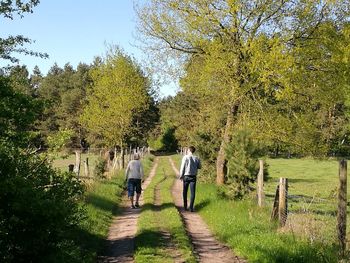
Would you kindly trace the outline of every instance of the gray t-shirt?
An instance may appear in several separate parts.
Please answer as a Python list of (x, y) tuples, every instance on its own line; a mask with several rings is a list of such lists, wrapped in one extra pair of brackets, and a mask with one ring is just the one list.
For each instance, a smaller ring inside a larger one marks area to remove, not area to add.
[(130, 178), (137, 179), (141, 179), (145, 176), (144, 175), (142, 164), (139, 160), (133, 160), (128, 163), (128, 164), (125, 175), (126, 179), (132, 179)]

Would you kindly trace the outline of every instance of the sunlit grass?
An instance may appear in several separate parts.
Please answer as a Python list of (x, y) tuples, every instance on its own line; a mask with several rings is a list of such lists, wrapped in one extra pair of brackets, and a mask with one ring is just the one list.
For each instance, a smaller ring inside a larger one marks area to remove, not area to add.
[[(243, 257), (247, 258), (249, 262), (337, 262), (337, 250), (334, 244), (335, 240), (326, 240), (326, 242), (319, 242), (315, 239), (312, 243), (308, 238), (286, 231), (282, 232), (278, 229), (276, 224), (270, 221), (270, 217), (272, 206), (268, 206), (264, 208), (257, 207), (255, 198), (254, 196), (242, 201), (231, 201), (219, 198), (217, 194), (217, 186), (213, 184), (209, 184), (199, 183), (197, 187), (196, 204), (196, 209), (219, 239), (226, 243), (238, 254)], [(299, 189), (299, 194), (303, 193), (312, 196), (317, 186), (321, 196), (326, 197), (336, 184), (337, 180), (337, 161), (291, 160), (275, 159), (269, 160), (270, 180), (266, 185), (266, 189), (274, 193), (278, 177), (287, 177), (294, 180), (290, 180), (290, 190)], [(323, 229), (321, 230), (332, 231), (328, 237), (332, 237), (335, 230), (334, 222), (329, 221), (325, 221), (329, 230)], [(174, 156), (178, 166), (182, 156)], [(309, 182), (312, 186), (308, 187)]]
[[(173, 262), (173, 257), (165, 245), (161, 234), (161, 230), (170, 233), (170, 237), (175, 249), (179, 251), (181, 259), (187, 262), (196, 262), (191, 251), (191, 246), (183, 226), (178, 212), (174, 205), (171, 194), (171, 189), (174, 179), (172, 171), (167, 158), (162, 157), (154, 178), (144, 193), (144, 204), (141, 215), (138, 222), (138, 233), (136, 239), (136, 248), (137, 246), (135, 257), (136, 262)], [(158, 209), (154, 204), (154, 197), (156, 186), (160, 189), (159, 195), (161, 200)]]

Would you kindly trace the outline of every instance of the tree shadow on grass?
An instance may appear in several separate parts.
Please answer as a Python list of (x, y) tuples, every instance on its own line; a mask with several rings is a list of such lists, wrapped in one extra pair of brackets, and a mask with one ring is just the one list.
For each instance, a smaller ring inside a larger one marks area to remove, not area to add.
[(152, 154), (155, 156), (168, 156), (175, 155), (178, 153), (174, 152), (158, 151), (151, 151), (151, 155)]
[(210, 204), (211, 200), (210, 202), (210, 199), (205, 199), (203, 200), (197, 204), (195, 204), (195, 210), (199, 211), (201, 210)]
[(80, 251), (81, 257), (82, 262), (91, 262), (96, 259), (96, 253), (100, 255), (101, 254), (103, 254), (105, 243), (105, 238), (102, 236), (97, 235), (90, 232), (82, 226), (78, 226), (73, 233), (75, 242)]
[(136, 249), (141, 243), (143, 248), (157, 248), (161, 247), (162, 233), (160, 230), (144, 230), (136, 235), (135, 240), (135, 245)]
[(96, 207), (97, 208), (107, 211), (113, 211), (114, 207), (117, 205), (116, 202), (114, 202), (105, 198), (99, 196), (94, 194), (89, 194), (91, 195), (88, 195), (85, 202), (87, 203), (85, 204), (90, 204)]
[(143, 205), (142, 208), (143, 212), (144, 210), (159, 211), (165, 209), (174, 207), (175, 209), (175, 207), (174, 203), (171, 203), (167, 202), (169, 203), (164, 203), (160, 205), (149, 204), (149, 203)]

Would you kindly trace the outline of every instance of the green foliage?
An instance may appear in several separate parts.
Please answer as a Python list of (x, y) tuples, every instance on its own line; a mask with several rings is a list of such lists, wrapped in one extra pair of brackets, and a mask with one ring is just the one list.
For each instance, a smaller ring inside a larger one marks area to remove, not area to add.
[(106, 171), (107, 162), (105, 158), (99, 157), (96, 161), (95, 167), (94, 170), (94, 176), (102, 178), (104, 177), (104, 174)]
[(29, 154), (9, 143), (0, 142), (0, 201), (1, 205), (0, 214), (0, 257), (3, 262), (34, 261), (41, 262), (44, 256), (46, 261), (54, 262), (71, 261), (76, 255), (75, 262), (80, 256), (72, 235), (83, 215), (77, 202), (82, 192), (82, 188), (79, 182), (70, 174), (61, 174), (51, 168), (46, 161), (38, 156)]
[(294, 154), (322, 156), (339, 151), (344, 147), (339, 147), (349, 133), (346, 102), (348, 97), (349, 69), (348, 21), (350, 13), (348, 0), (324, 1), (257, 1), (253, 3), (247, 1), (205, 0), (186, 0), (181, 2), (174, 0), (151, 0), (139, 7), (139, 31), (156, 64), (161, 65), (169, 74), (174, 74), (169, 61), (175, 61), (182, 90), (168, 105), (168, 109), (162, 110), (162, 121), (175, 129), (175, 135), (181, 145), (193, 144), (200, 146), (205, 159), (213, 163), (217, 158), (217, 183), (224, 182), (224, 164), (227, 160), (224, 151), (224, 145), (229, 144), (234, 130), (244, 127), (250, 128), (256, 139), (270, 145), (278, 145)]
[(49, 151), (55, 154), (56, 154), (64, 148), (70, 141), (72, 136), (73, 136), (74, 132), (73, 130), (65, 129), (57, 132), (57, 133), (47, 137), (47, 142), (49, 147)]
[(83, 214), (77, 201), (80, 197), (83, 189), (81, 185), (72, 174), (62, 174), (52, 168), (49, 164), (46, 157), (31, 152), (31, 134), (30, 130), (41, 109), (36, 100), (24, 94), (14, 91), (9, 85), (10, 81), (2, 76), (0, 82), (0, 128), (0, 236), (0, 257), (3, 262), (16, 262), (33, 261), (66, 262), (79, 261), (81, 255), (73, 235)]
[(124, 146), (128, 138), (132, 137), (135, 133), (141, 131), (147, 134), (147, 130), (140, 130), (141, 127), (136, 124), (144, 122), (138, 117), (142, 117), (144, 112), (148, 110), (152, 101), (150, 94), (150, 82), (135, 61), (126, 55), (120, 50), (116, 48), (108, 53), (105, 60), (91, 71), (91, 75), (93, 84), (87, 98), (87, 103), (81, 116), (81, 122), (94, 138), (99, 140), (104, 145), (115, 145)]
[(160, 149), (169, 152), (173, 152), (177, 150), (178, 147), (176, 137), (175, 139), (174, 132), (175, 130), (171, 128), (166, 128), (163, 135), (162, 136), (161, 140), (163, 147)]
[(29, 73), (26, 66), (20, 66), (18, 65), (9, 69), (9, 78), (11, 82), (11, 87), (18, 92), (21, 93), (31, 96), (34, 96), (35, 91), (31, 85), (29, 77)]
[(248, 193), (252, 190), (252, 185), (256, 180), (259, 169), (258, 164), (258, 157), (261, 157), (262, 152), (257, 146), (253, 140), (249, 131), (245, 130), (238, 130), (234, 135), (230, 144), (226, 146), (226, 154), (228, 161), (227, 166), (226, 185), (218, 189), (223, 190), (222, 194), (223, 194), (227, 197), (234, 199), (241, 199)]
[(77, 148), (86, 145), (82, 145), (86, 136), (86, 132), (82, 127), (79, 120), (83, 107), (87, 89), (91, 84), (91, 80), (89, 73), (91, 67), (85, 64), (79, 64), (76, 69), (73, 69), (71, 65), (67, 63), (63, 69), (54, 64), (51, 68), (46, 76), (42, 78), (40, 76), (40, 71), (31, 76), (32, 85), (36, 85), (38, 96), (45, 104), (45, 109), (43, 114), (37, 127), (41, 133), (43, 138), (43, 143), (46, 143), (46, 138), (51, 135), (56, 133), (60, 130), (68, 129), (74, 131), (74, 135), (71, 136), (71, 139), (67, 147)]
[(0, 76), (0, 139), (5, 140), (12, 141), (14, 144), (24, 146), (33, 135), (30, 131), (33, 127), (33, 123), (37, 118), (42, 109), (42, 103), (36, 99), (34, 99), (24, 94), (15, 91), (11, 88), (9, 79), (4, 77)]
[(162, 139), (161, 137), (157, 137), (155, 138), (151, 136), (148, 140), (147, 143), (151, 149), (157, 151), (161, 150), (164, 146), (162, 143)]
[[(14, 63), (20, 61), (15, 57), (11, 54), (16, 53), (21, 53), (27, 55), (31, 55), (46, 58), (49, 56), (45, 53), (41, 53), (32, 51), (25, 48), (24, 49), (24, 45), (32, 42), (30, 39), (21, 35), (15, 36), (9, 36), (5, 38), (0, 37), (0, 58), (5, 60), (9, 60)], [(22, 18), (25, 13), (32, 13), (35, 6), (39, 4), (40, 0), (30, 0), (26, 1), (2, 0), (0, 3), (0, 16), (12, 20), (14, 17), (14, 15), (18, 15)]]

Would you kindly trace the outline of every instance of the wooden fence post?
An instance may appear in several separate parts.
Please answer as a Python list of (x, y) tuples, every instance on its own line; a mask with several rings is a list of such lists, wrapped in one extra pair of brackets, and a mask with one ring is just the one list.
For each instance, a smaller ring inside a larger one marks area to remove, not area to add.
[(89, 170), (89, 165), (88, 158), (86, 158), (86, 160), (84, 162), (84, 176), (89, 177), (89, 173), (90, 175)]
[(287, 204), (288, 186), (288, 179), (286, 178), (280, 178), (279, 189), (279, 205), (278, 210), (279, 226), (282, 227), (285, 225), (287, 219), (288, 211)]
[(339, 180), (338, 203), (337, 226), (337, 232), (340, 249), (339, 253), (341, 257), (344, 257), (346, 248), (346, 238), (347, 208), (347, 161), (343, 159), (339, 163)]
[(259, 165), (260, 167), (257, 180), (258, 185), (257, 189), (258, 199), (258, 206), (261, 207), (264, 205), (264, 192), (263, 188), (264, 182), (264, 172), (263, 174), (264, 168), (264, 164), (263, 160), (259, 160)]
[(81, 152), (80, 150), (76, 150), (75, 153), (76, 159), (74, 171), (77, 175), (78, 176), (80, 175), (80, 171), (81, 157)]
[(275, 197), (272, 211), (271, 216), (271, 220), (276, 220), (278, 219), (278, 215), (279, 199), (279, 185), (277, 185)]

